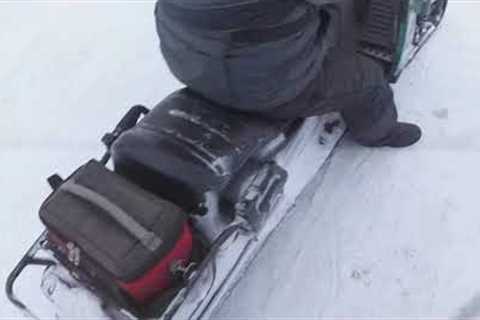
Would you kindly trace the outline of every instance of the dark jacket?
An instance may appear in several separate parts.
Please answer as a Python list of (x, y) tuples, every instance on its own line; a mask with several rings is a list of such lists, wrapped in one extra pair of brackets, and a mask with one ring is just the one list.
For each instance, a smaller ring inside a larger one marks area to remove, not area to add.
[(182, 82), (193, 90), (218, 103), (242, 111), (264, 112), (274, 110), (276, 106), (286, 103), (302, 93), (319, 73), (328, 47), (326, 35), (330, 34), (328, 18), (318, 7), (303, 0), (158, 0), (155, 12), (158, 32), (161, 42), (162, 52), (173, 74)]

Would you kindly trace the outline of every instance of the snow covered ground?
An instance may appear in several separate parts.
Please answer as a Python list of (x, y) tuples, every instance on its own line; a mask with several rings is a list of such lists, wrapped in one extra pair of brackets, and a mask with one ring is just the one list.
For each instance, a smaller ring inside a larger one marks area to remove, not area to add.
[[(480, 207), (477, 203), (476, 181), (480, 181), (480, 112), (476, 105), (480, 75), (480, 25), (477, 21), (480, 11), (480, 1), (452, 1), (443, 27), (395, 87), (401, 118), (420, 123), (426, 132), (421, 144), (406, 150), (383, 150), (363, 148), (346, 141), (339, 148), (326, 171), (320, 174), (299, 202), (294, 214), (273, 236), (226, 303), (217, 314), (217, 318), (333, 318), (337, 319), (410, 318), (480, 318), (480, 259), (476, 255), (480, 250)], [(102, 150), (98, 140), (132, 104), (141, 103), (151, 106), (180, 86), (167, 71), (158, 50), (153, 21), (153, 3), (149, 1), (67, 1), (0, 2), (0, 103), (3, 114), (0, 118), (0, 192), (3, 208), (0, 223), (2, 238), (0, 262), (0, 282), (4, 284), (5, 277), (41, 229), (36, 212), (49, 190), (43, 179), (56, 170), (65, 175), (90, 157), (98, 155)], [(0, 299), (0, 320), (22, 317), (2, 295)], [(38, 284), (33, 281), (22, 284), (20, 290), (33, 302)]]

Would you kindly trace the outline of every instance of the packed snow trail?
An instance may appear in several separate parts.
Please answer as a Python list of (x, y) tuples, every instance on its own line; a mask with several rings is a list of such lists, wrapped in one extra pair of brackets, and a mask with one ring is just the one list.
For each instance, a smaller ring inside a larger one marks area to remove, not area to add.
[[(451, 1), (445, 23), (395, 87), (401, 118), (420, 123), (426, 132), (422, 143), (410, 149), (400, 150), (362, 148), (347, 141), (340, 146), (325, 172), (320, 173), (299, 202), (292, 216), (273, 236), (227, 302), (217, 314), (218, 318), (272, 317), (346, 318), (427, 318), (480, 317), (480, 285), (477, 281), (479, 260), (475, 255), (480, 249), (480, 219), (474, 183), (480, 180), (480, 142), (479, 111), (475, 104), (480, 78), (480, 25), (476, 22), (480, 12), (480, 1)], [(97, 2), (32, 3), (20, 2), (0, 3), (0, 103), (5, 114), (0, 118), (0, 163), (3, 167), (0, 184), (4, 208), (0, 221), (3, 237), (0, 277), (1, 283), (42, 228), (37, 216), (38, 207), (49, 191), (44, 179), (53, 172), (67, 174), (84, 161), (103, 151), (98, 141), (103, 132), (110, 129), (131, 104), (142, 103), (151, 106), (180, 86), (169, 73), (159, 54), (153, 19), (153, 2)], [(43, 303), (36, 302), (38, 284), (31, 280), (19, 288), (29, 301), (41, 308)], [(21, 316), (2, 295), (0, 302), (0, 319), (17, 318)]]

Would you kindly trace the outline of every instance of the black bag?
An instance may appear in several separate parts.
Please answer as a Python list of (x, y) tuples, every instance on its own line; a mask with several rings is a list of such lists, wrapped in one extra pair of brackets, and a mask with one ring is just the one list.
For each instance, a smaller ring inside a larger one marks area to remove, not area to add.
[(152, 194), (135, 185), (117, 174), (108, 170), (97, 161), (92, 160), (78, 170), (47, 198), (40, 210), (40, 218), (54, 236), (65, 242), (64, 255), (69, 263), (92, 274), (99, 273), (107, 274), (112, 280), (138, 302), (144, 302), (163, 290), (167, 289), (171, 282), (169, 265), (180, 262), (186, 264), (190, 258), (192, 241), (186, 215), (179, 207)]

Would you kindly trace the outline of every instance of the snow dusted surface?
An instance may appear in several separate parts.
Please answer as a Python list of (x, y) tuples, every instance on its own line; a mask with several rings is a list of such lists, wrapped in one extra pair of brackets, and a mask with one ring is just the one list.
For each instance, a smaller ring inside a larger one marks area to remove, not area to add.
[[(480, 121), (476, 104), (480, 79), (480, 25), (477, 21), (480, 11), (480, 1), (452, 1), (444, 25), (395, 87), (401, 118), (420, 123), (426, 132), (421, 144), (407, 150), (380, 150), (363, 148), (346, 141), (338, 149), (327, 170), (319, 175), (299, 202), (294, 214), (273, 236), (232, 295), (217, 314), (217, 318), (375, 318), (451, 318), (480, 317), (480, 277), (478, 273), (480, 241), (480, 216), (476, 184), (480, 179)], [(49, 190), (43, 179), (54, 171), (66, 174), (92, 156), (102, 152), (98, 139), (132, 104), (141, 103), (151, 106), (179, 86), (167, 70), (158, 52), (153, 20), (153, 2), (32, 2), (0, 2), (0, 105), (4, 114), (0, 119), (0, 192), (3, 202), (3, 213), (0, 217), (2, 231), (1, 282), (42, 228), (35, 212)], [(2, 294), (0, 301), (0, 319), (21, 317)], [(19, 288), (33, 302), (38, 284), (31, 280)]]

